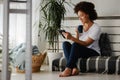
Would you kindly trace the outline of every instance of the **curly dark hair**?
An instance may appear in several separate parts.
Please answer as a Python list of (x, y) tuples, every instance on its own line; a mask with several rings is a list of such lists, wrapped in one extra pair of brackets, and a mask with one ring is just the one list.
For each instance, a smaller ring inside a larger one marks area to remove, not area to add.
[(79, 3), (75, 5), (74, 11), (77, 15), (78, 11), (82, 11), (89, 15), (90, 20), (92, 20), (92, 21), (97, 19), (97, 17), (98, 17), (95, 9), (93, 8), (95, 8), (94, 4), (90, 2), (82, 1), (83, 2), (79, 2)]

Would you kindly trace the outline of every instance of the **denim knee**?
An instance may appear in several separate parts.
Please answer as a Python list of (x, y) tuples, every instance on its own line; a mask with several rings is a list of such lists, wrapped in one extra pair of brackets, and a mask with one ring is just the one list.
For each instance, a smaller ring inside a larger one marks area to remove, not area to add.
[(74, 42), (73, 44), (72, 42), (72, 46), (76, 47), (81, 45), (79, 45), (79, 44)]
[(63, 47), (68, 47), (66, 46), (71, 45), (70, 42), (66, 41), (63, 42)]

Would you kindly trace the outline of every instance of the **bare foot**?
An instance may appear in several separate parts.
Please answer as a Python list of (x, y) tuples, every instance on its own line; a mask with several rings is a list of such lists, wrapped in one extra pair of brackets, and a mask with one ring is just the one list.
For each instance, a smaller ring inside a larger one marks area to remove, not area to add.
[(73, 68), (72, 73), (72, 75), (78, 75), (79, 74), (79, 70), (77, 68)]
[(72, 72), (73, 71), (69, 68), (67, 68), (61, 73), (60, 73), (59, 77), (66, 77), (71, 76)]

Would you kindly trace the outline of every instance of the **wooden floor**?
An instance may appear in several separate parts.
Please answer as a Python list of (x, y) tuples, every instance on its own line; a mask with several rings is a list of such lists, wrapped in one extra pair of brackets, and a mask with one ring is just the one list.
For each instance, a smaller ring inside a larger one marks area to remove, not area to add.
[[(59, 77), (59, 73), (61, 72), (54, 72), (48, 71), (48, 66), (43, 66), (42, 68), (41, 66), (41, 71), (37, 73), (32, 73), (32, 80), (120, 80), (120, 75), (117, 75), (113, 74), (111, 75), (109, 74), (110, 75), (106, 74), (92, 73), (80, 73), (80, 74), (76, 76), (64, 77)], [(25, 80), (25, 74), (23, 73), (19, 73), (13, 72), (11, 76), (11, 80)]]
[[(120, 75), (111, 75), (103, 74), (89, 73), (80, 74), (76, 76), (66, 77), (61, 77), (57, 76), (59, 75), (59, 72), (46, 72), (42, 71), (44, 72), (34, 73), (32, 75), (32, 80), (42, 80), (40, 79), (45, 80), (120, 80)], [(11, 79), (12, 80), (25, 80), (25, 75), (23, 74), (13, 73)]]

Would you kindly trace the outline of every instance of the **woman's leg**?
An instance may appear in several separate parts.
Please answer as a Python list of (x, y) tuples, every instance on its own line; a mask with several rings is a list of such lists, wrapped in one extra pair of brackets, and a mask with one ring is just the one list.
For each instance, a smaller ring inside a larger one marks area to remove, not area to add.
[[(64, 77), (72, 75), (72, 70), (77, 69), (76, 62), (77, 64), (78, 58), (87, 58), (91, 56), (99, 56), (99, 54), (95, 51), (93, 50), (80, 45), (78, 43), (74, 43), (70, 46), (72, 47), (63, 46), (64, 50), (64, 53), (66, 57), (67, 61), (66, 69), (60, 74), (60, 77)], [(73, 70), (73, 74), (74, 76), (74, 72)], [(66, 41), (65, 44), (67, 43)], [(76, 72), (75, 73), (76, 75)]]
[(77, 43), (73, 43), (71, 47), (70, 56), (69, 54), (69, 59), (66, 66), (67, 67), (72, 69), (72, 75), (78, 75), (79, 73), (79, 71), (76, 65), (76, 64), (78, 60), (78, 58), (87, 58), (91, 56), (99, 56), (99, 54), (95, 51), (93, 50), (80, 45)]
[(67, 63), (66, 67), (68, 67), (72, 69), (77, 67), (76, 64), (78, 60), (78, 58), (87, 58), (91, 56), (99, 56), (99, 54), (95, 51), (93, 50), (80, 45), (77, 43), (73, 43), (71, 47), (71, 49), (68, 62)]
[(68, 62), (67, 63), (66, 67), (68, 67), (72, 69), (75, 67), (77, 67), (76, 64), (78, 59), (79, 51), (79, 45), (77, 43), (73, 43), (71, 47), (71, 49)]
[(64, 42), (63, 43), (63, 49), (65, 57), (67, 61), (68, 62), (71, 49), (71, 43), (67, 41), (66, 41)]
[[(70, 54), (71, 48), (71, 43), (67, 41), (66, 41), (64, 42), (63, 43), (63, 49), (66, 60), (68, 62)], [(61, 72), (59, 76), (62, 77), (66, 77), (71, 75), (72, 71), (72, 69), (68, 68), (66, 68), (62, 73)]]

